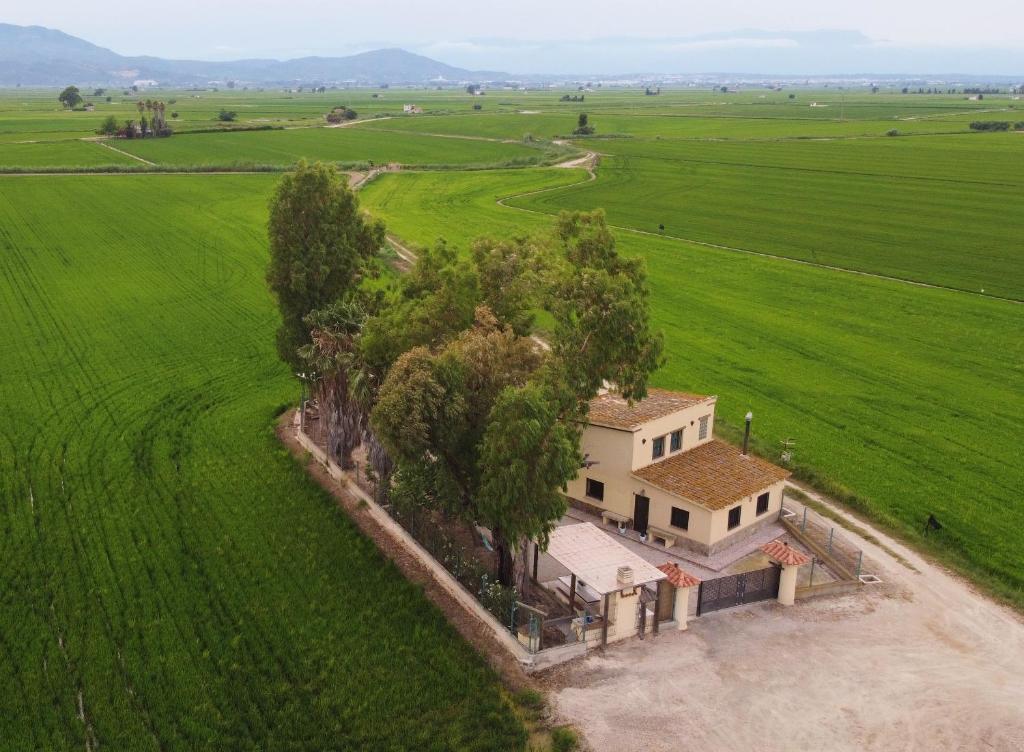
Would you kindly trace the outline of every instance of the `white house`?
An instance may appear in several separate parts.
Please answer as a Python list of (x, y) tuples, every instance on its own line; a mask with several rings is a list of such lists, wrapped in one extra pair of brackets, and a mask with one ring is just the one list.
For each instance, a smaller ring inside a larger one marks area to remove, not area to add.
[(734, 544), (777, 517), (781, 508), (784, 480), (791, 474), (786, 470), (713, 437), (716, 398), (651, 388), (647, 399), (631, 404), (614, 392), (600, 395), (590, 402), (589, 421), (583, 432), (582, 443), (585, 460), (578, 476), (568, 484), (566, 492), (571, 504), (601, 517), (605, 522), (634, 530), (649, 540), (669, 547), (678, 545), (707, 555)]
[(408, 114), (421, 114), (424, 112), (420, 106), (413, 104), (403, 104), (403, 113)]

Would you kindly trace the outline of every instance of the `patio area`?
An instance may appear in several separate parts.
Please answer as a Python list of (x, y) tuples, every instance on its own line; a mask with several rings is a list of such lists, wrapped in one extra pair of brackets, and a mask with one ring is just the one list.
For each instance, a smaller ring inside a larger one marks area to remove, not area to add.
[(744, 540), (711, 555), (703, 555), (680, 546), (667, 547), (651, 541), (641, 542), (639, 534), (632, 530), (621, 531), (615, 526), (603, 524), (600, 517), (571, 506), (558, 525), (591, 522), (616, 541), (655, 566), (668, 562), (676, 563), (685, 570), (702, 579), (708, 579), (730, 573), (730, 568), (737, 565), (746, 557), (758, 552), (759, 547), (773, 540), (782, 539), (794, 544), (781, 524), (774, 521)]

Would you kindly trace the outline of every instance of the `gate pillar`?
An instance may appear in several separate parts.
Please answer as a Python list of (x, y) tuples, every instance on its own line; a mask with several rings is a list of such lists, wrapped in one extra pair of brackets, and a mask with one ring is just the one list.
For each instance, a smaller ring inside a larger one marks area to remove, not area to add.
[(778, 602), (783, 605), (790, 606), (794, 604), (798, 570), (800, 566), (790, 565), (782, 565), (779, 580), (779, 590), (777, 598)]
[(781, 567), (777, 599), (780, 604), (790, 606), (794, 604), (799, 567), (811, 561), (806, 554), (791, 547), (785, 542), (776, 539), (760, 548), (773, 562)]
[(682, 631), (687, 629), (689, 605), (691, 590), (700, 586), (700, 580), (691, 574), (682, 569), (676, 564), (671, 561), (659, 566), (658, 569), (666, 574), (668, 584), (675, 589), (673, 611), (673, 619), (676, 623), (677, 629)]

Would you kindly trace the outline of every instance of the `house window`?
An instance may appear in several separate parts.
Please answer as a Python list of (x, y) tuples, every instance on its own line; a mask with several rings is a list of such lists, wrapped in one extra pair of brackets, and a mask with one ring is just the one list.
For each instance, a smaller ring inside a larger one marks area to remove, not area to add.
[(708, 436), (708, 431), (709, 421), (710, 415), (704, 416), (699, 419), (699, 440), (705, 440)]
[(654, 439), (652, 443), (652, 457), (656, 459), (663, 456), (665, 453), (665, 437), (661, 436)]
[(602, 502), (604, 498), (604, 483), (587, 477), (586, 482), (586, 495), (591, 498)]
[(742, 506), (737, 506), (729, 510), (728, 517), (728, 529), (731, 530), (739, 526), (741, 521), (741, 516)]
[(670, 451), (675, 452), (680, 450), (682, 446), (683, 428), (675, 431), (670, 434)]
[(684, 530), (688, 530), (689, 515), (689, 511), (673, 507), (672, 506), (670, 522), (672, 526)]
[(760, 515), (768, 511), (770, 495), (768, 491), (759, 495), (757, 498), (756, 514)]

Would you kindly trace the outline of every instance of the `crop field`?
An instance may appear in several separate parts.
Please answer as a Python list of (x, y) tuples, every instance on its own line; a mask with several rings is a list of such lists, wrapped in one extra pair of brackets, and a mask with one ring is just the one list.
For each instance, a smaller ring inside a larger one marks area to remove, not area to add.
[[(1024, 609), (1024, 511), (1019, 441), (1024, 425), (1024, 294), (1024, 133), (968, 133), (971, 120), (1024, 120), (1013, 99), (835, 91), (678, 91), (596, 90), (583, 103), (560, 102), (563, 91), (490, 90), (483, 98), (456, 91), (338, 89), (321, 94), (294, 91), (108, 92), (92, 112), (61, 112), (54, 90), (0, 91), (0, 169), (144, 169), (291, 164), (301, 158), (354, 164), (398, 162), (420, 169), (382, 175), (361, 188), (361, 201), (402, 242), (423, 246), (441, 238), (464, 250), (475, 237), (541, 232), (559, 210), (606, 208), (622, 252), (647, 260), (654, 325), (665, 332), (667, 360), (656, 385), (719, 395), (720, 431), (731, 438), (752, 408), (756, 449), (773, 458), (792, 439), (797, 473)], [(276, 442), (274, 416), (297, 399), (298, 386), (274, 354), (275, 311), (265, 286), (267, 201), (275, 175), (0, 175), (0, 566), (0, 687), (0, 749), (83, 749), (518, 749), (525, 736), (497, 678), (418, 591), (379, 555)], [(105, 117), (132, 118), (140, 95), (175, 101), (172, 139), (109, 142), (156, 167), (87, 141)], [(600, 153), (596, 171), (541, 167), (559, 154)], [(587, 112), (599, 135), (556, 148), (548, 139), (570, 133), (580, 112)], [(354, 127), (322, 128), (324, 112), (341, 103), (359, 111)], [(186, 133), (216, 127), (221, 108), (239, 113), (232, 127), (285, 126), (286, 130)], [(929, 512), (945, 525), (938, 535), (921, 533)], [(419, 103), (425, 115), (402, 116), (402, 103)]]
[[(638, 109), (632, 112), (620, 110), (589, 114), (599, 137), (635, 136), (674, 139), (794, 139), (881, 136), (894, 128), (904, 134), (960, 133), (968, 131), (969, 121), (926, 119), (898, 122), (891, 120), (852, 120), (792, 119), (711, 115), (696, 111), (657, 114)], [(510, 113), (405, 116), (367, 121), (365, 127), (380, 130), (445, 134), (478, 135), (499, 138), (519, 139), (526, 135), (543, 138), (568, 137), (576, 124), (577, 113), (590, 108), (577, 107), (559, 112), (528, 110)], [(604, 148), (599, 139), (595, 146)]]
[(136, 164), (136, 160), (93, 142), (77, 140), (69, 140), (49, 143), (0, 143), (0, 169), (11, 167), (49, 167), (70, 165), (85, 167), (92, 167), (104, 165), (113, 165)]
[(274, 176), (109, 176), (0, 177), (0, 521), (0, 626), (0, 747), (7, 749), (519, 749), (524, 731), (503, 700), (496, 677), (414, 587), (377, 553), (279, 445), (271, 430), (274, 415), (298, 394), (272, 349), (276, 314), (264, 284), (266, 203)]
[(539, 161), (543, 155), (541, 150), (521, 145), (461, 138), (443, 138), (414, 134), (391, 135), (371, 132), (358, 127), (339, 128), (308, 128), (291, 130), (181, 135), (166, 139), (135, 140), (119, 144), (120, 149), (160, 164), (208, 165), (252, 162), (264, 164), (291, 165), (301, 158), (346, 163), (371, 161), (375, 163), (398, 162), (404, 164), (442, 164), (463, 165)]
[(614, 224), (657, 233), (662, 224), (666, 235), (1015, 299), (1024, 299), (1024, 270), (1019, 243), (1014, 242), (1007, 228), (1024, 226), (1024, 138), (1016, 134), (971, 134), (921, 138), (757, 143), (753, 142), (704, 143), (630, 140), (602, 142), (598, 147), (605, 154), (597, 181), (572, 191), (546, 193), (511, 202), (516, 205), (554, 213), (561, 209), (605, 208)]

